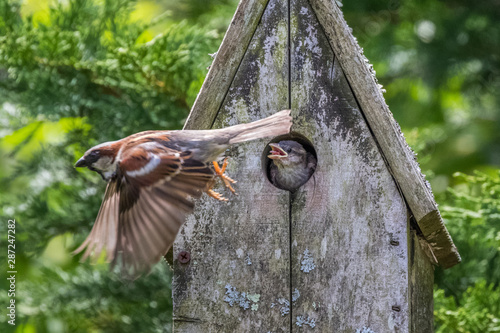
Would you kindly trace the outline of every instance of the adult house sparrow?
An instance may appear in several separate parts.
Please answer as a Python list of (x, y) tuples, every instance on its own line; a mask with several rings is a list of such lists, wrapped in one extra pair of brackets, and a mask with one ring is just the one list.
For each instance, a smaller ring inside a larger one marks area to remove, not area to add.
[(272, 149), (268, 156), (272, 161), (269, 172), (271, 182), (277, 187), (281, 189), (293, 192), (306, 183), (315, 171), (317, 161), (313, 154), (305, 150), (303, 146), (296, 141), (290, 140), (284, 140), (277, 143), (269, 143)]
[(132, 276), (148, 271), (170, 249), (187, 214), (191, 212), (194, 206), (192, 199), (197, 198), (204, 192), (219, 200), (227, 201), (222, 195), (211, 190), (216, 178), (221, 178), (229, 189), (234, 193), (231, 183), (235, 181), (224, 174), (227, 163), (227, 158), (221, 168), (215, 160), (232, 144), (288, 133), (292, 124), (289, 110), (284, 110), (262, 120), (221, 129), (206, 130), (147, 131), (131, 135), (123, 139), (98, 145), (90, 149), (76, 162), (75, 167), (85, 167), (100, 174), (108, 183), (102, 204), (92, 230), (84, 243), (73, 253), (78, 253), (85, 250), (82, 261), (90, 257), (97, 260), (104, 248), (112, 268), (121, 260), (123, 272)]

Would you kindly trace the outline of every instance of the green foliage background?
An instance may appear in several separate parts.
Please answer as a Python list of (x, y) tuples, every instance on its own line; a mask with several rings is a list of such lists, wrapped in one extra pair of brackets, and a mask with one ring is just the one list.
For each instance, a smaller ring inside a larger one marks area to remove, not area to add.
[[(2, 221), (1, 249), (6, 249), (6, 222), (10, 218), (16, 217), (17, 319), (17, 332), (165, 332), (171, 331), (171, 309), (170, 270), (161, 262), (150, 275), (126, 284), (101, 261), (95, 265), (81, 264), (69, 253), (87, 236), (96, 215), (105, 186), (98, 175), (76, 170), (72, 166), (87, 148), (104, 141), (114, 140), (144, 129), (174, 129), (182, 126), (211, 62), (210, 54), (217, 50), (237, 4), (237, 0), (137, 1), (113, 0), (23, 1), (0, 0), (0, 214)], [(500, 332), (500, 46), (500, 8), (495, 0), (473, 1), (469, 0), (437, 1), (359, 0), (344, 3), (343, 12), (387, 92), (385, 96), (432, 185), (448, 228), (463, 258), (463, 263), (447, 271), (436, 270), (435, 301), (436, 332)], [(0, 304), (7, 304), (7, 279), (1, 278)], [(3, 314), (0, 319), (0, 332), (13, 331)], [(6, 251), (0, 251), (1, 262), (6, 262)]]

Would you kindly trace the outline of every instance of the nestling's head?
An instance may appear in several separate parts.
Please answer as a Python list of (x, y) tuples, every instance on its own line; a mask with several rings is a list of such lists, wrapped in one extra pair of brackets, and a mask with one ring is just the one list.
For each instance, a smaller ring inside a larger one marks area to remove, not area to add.
[(75, 167), (86, 167), (90, 170), (94, 171), (100, 174), (103, 179), (107, 181), (111, 179), (114, 175), (116, 171), (116, 156), (119, 149), (116, 144), (116, 140), (112, 142), (106, 142), (98, 145), (86, 151), (84, 155), (76, 162)]
[(278, 167), (283, 166), (291, 166), (305, 163), (307, 159), (307, 152), (301, 144), (295, 141), (289, 140), (285, 140), (278, 143), (269, 143), (272, 149), (268, 156)]
[(294, 192), (300, 187), (307, 182), (315, 171), (317, 162), (316, 158), (312, 152), (305, 149), (301, 143), (291, 140), (284, 140), (277, 143), (273, 143), (269, 144), (272, 149), (267, 157), (274, 162), (269, 165), (268, 176), (272, 184), (281, 189)]

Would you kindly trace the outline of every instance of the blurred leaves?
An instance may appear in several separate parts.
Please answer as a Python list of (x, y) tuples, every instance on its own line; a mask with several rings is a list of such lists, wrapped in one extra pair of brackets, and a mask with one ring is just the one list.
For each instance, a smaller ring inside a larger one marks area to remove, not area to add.
[(436, 282), (446, 288), (448, 292), (456, 296), (461, 295), (470, 286), (483, 279), (496, 286), (500, 286), (500, 172), (493, 176), (477, 172), (473, 175), (456, 174), (457, 181), (461, 184), (449, 190), (445, 205), (441, 206), (442, 215), (458, 249), (462, 256), (462, 263), (452, 269), (444, 271), (438, 270), (436, 276)]
[[(132, 282), (121, 279), (118, 275), (109, 272), (105, 265), (94, 266), (90, 269), (83, 266), (74, 267), (69, 271), (56, 266), (42, 265), (34, 267), (31, 279), (23, 283), (18, 289), (18, 310), (17, 322), (19, 327), (18, 331), (22, 333), (23, 327), (32, 326), (38, 332), (54, 333), (59, 332), (152, 332), (162, 333), (171, 331), (171, 273), (165, 265), (157, 265), (148, 277)], [(8, 299), (6, 293), (1, 293), (0, 300), (4, 305)]]
[[(212, 60), (208, 54), (216, 52), (238, 2), (234, 0), (140, 1), (116, 0), (28, 0), (24, 1), (0, 0), (0, 215), (3, 220), (16, 217), (16, 267), (18, 271), (18, 332), (168, 332), (171, 328), (170, 273), (164, 263), (158, 263), (150, 275), (133, 282), (123, 281), (101, 262), (95, 265), (81, 264), (69, 253), (87, 236), (99, 208), (105, 185), (97, 174), (74, 169), (73, 164), (89, 147), (143, 130), (181, 128)], [(500, 238), (500, 110), (500, 8), (494, 0), (475, 2), (471, 0), (379, 1), (361, 0), (344, 3), (342, 8), (346, 19), (377, 72), (378, 80), (387, 87), (386, 99), (433, 186), (446, 224), (463, 258), (463, 263), (449, 270), (436, 270), (435, 315), (437, 332), (499, 332)], [(12, 329), (0, 316), (0, 332)], [(0, 288), (7, 289), (7, 279), (0, 279)]]
[(454, 176), (459, 184), (448, 191), (445, 201), (445, 205), (441, 206), (441, 211), (447, 227), (462, 257), (462, 263), (448, 270), (436, 269), (435, 282), (440, 289), (435, 291), (435, 318), (438, 328), (437, 332), (498, 332), (500, 328), (500, 171), (493, 175), (476, 172), (472, 175), (458, 173)]
[[(188, 114), (212, 59), (208, 54), (216, 51), (222, 36), (218, 31), (183, 21), (171, 20), (172, 12), (155, 3), (118, 0), (83, 0), (32, 2), (24, 3), (0, 0), (0, 159), (0, 215), (3, 219), (16, 218), (16, 268), (19, 272), (17, 284), (18, 332), (170, 332), (172, 311), (170, 273), (165, 263), (159, 263), (151, 274), (133, 282), (122, 281), (117, 275), (108, 272), (107, 264), (81, 264), (70, 253), (88, 234), (99, 208), (105, 184), (97, 175), (73, 168), (75, 161), (90, 147), (101, 142), (118, 139), (141, 130), (180, 128)], [(0, 331), (12, 330), (3, 315), (0, 319)], [(7, 288), (7, 279), (1, 279), (0, 288)], [(2, 251), (0, 258), (4, 260), (6, 254)], [(0, 246), (6, 248), (3, 237)]]
[(66, 5), (60, 4), (50, 10), (50, 25), (40, 24), (36, 28), (29, 18), (20, 21), (0, 38), (0, 65), (6, 72), (0, 80), (0, 98), (15, 104), (21, 104), (28, 115), (43, 120), (55, 120), (61, 117), (87, 117), (92, 126), (95, 138), (101, 142), (104, 138), (103, 132), (111, 133), (115, 140), (140, 129), (173, 128), (180, 127), (201, 85), (202, 79), (211, 60), (207, 54), (217, 49), (220, 37), (216, 31), (209, 31), (183, 22), (171, 24), (153, 38), (145, 42), (144, 34), (148, 31), (148, 25), (137, 22), (131, 23), (128, 18), (133, 3), (126, 1), (105, 1), (102, 6), (93, 1), (75, 0)]
[[(378, 81), (385, 86), (387, 91), (385, 95), (388, 104), (405, 132), (414, 131), (439, 130), (443, 135), (438, 143), (430, 136), (432, 150), (426, 150), (434, 156), (426, 161), (423, 168), (448, 177), (456, 171), (470, 172), (478, 168), (484, 169), (492, 165), (500, 166), (500, 113), (497, 108), (500, 103), (500, 32), (500, 7), (496, 1), (486, 1), (478, 2), (470, 0), (435, 1), (375, 1), (362, 0), (354, 2), (345, 1), (343, 8), (346, 19), (377, 72)], [(422, 135), (420, 141), (427, 141)]]
[(435, 306), (435, 319), (438, 326), (436, 333), (449, 333), (454, 332), (473, 333), (496, 332), (500, 332), (500, 288), (492, 284), (487, 284), (484, 280), (480, 280), (466, 290), (461, 299), (460, 305), (457, 305), (456, 300), (452, 297), (446, 297), (444, 291), (437, 289), (434, 292)]

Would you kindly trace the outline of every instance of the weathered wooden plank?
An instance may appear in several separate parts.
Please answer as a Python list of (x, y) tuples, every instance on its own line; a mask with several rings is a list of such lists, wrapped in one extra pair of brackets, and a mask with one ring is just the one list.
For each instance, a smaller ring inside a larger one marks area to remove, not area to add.
[(429, 186), (421, 172), (414, 155), (405, 140), (385, 101), (381, 91), (361, 49), (352, 35), (335, 0), (310, 0), (311, 5), (320, 23), (323, 28), (340, 64), (344, 71), (370, 127), (373, 132), (390, 167), (392, 174), (399, 185), (408, 204), (424, 236), (431, 246), (436, 257), (441, 265), (446, 269), (460, 262), (460, 257), (454, 244), (442, 221), (440, 214)]
[(229, 27), (197, 97), (188, 118), (185, 123), (184, 129), (207, 129), (211, 127), (227, 92), (236, 73), (250, 41), (269, 0), (241, 0)]
[(425, 333), (434, 332), (433, 325), (433, 298), (434, 266), (433, 266), (421, 246), (428, 246), (426, 242), (416, 234), (416, 230), (410, 230), (409, 254), (410, 276), (410, 332), (415, 333)]
[[(187, 250), (192, 254), (190, 264), (182, 265), (176, 259), (174, 266), (173, 292), (174, 296), (174, 331), (182, 332), (289, 332), (290, 320), (288, 300), (290, 287), (289, 242), (289, 194), (271, 185), (262, 171), (261, 158), (267, 142), (261, 140), (233, 147), (229, 153), (231, 157), (228, 174), (237, 180), (236, 189), (239, 195), (230, 197), (230, 202), (225, 204), (206, 197), (201, 201), (178, 236), (174, 250), (174, 260), (180, 251)], [(288, 15), (287, 0), (270, 0), (268, 5), (215, 121), (214, 128), (223, 127), (259, 119), (289, 107), (288, 90), (288, 60), (287, 51)]]
[(297, 192), (292, 202), (292, 291), (295, 301), (292, 308), (293, 331), (313, 328), (319, 332), (409, 332), (407, 238), (407, 208), (368, 128), (338, 62), (307, 0), (291, 0), (291, 106), (294, 119), (294, 130), (308, 137), (314, 145), (318, 156), (317, 170), (310, 181)]

